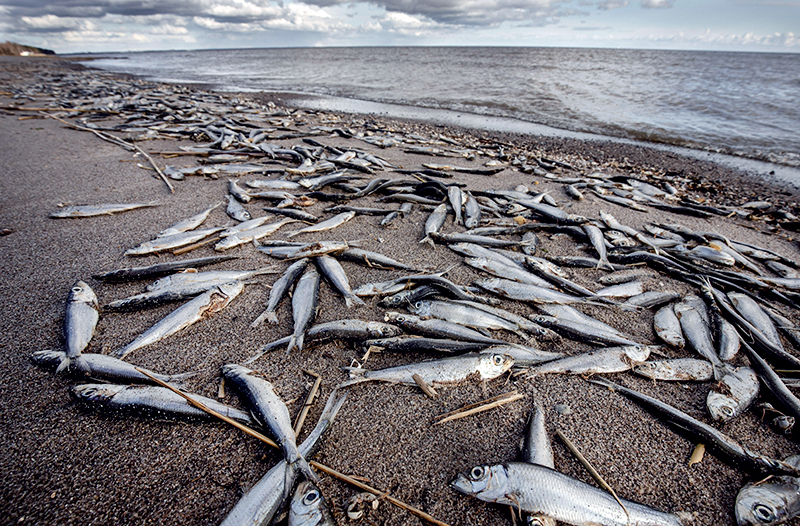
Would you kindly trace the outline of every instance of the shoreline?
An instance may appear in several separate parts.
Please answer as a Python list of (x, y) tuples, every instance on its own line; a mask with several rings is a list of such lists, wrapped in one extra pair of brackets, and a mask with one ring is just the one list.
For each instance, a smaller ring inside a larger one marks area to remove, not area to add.
[[(0, 338), (7, 364), (0, 376), (0, 420), (5, 426), (0, 467), (6, 476), (0, 509), (10, 522), (25, 524), (218, 524), (247, 489), (277, 462), (280, 455), (219, 423), (180, 422), (87, 410), (70, 399), (68, 387), (77, 383), (30, 364), (33, 351), (61, 348), (65, 297), (76, 279), (89, 282), (103, 303), (142, 291), (144, 283), (106, 284), (89, 278), (101, 271), (173, 260), (171, 253), (135, 259), (123, 256), (124, 250), (153, 237), (158, 231), (221, 200), (229, 178), (186, 177), (171, 195), (151, 171), (137, 167), (145, 161), (116, 146), (35, 113), (0, 111), (0, 134), (6, 162), (0, 206), (0, 227), (12, 230), (0, 238), (0, 312), (5, 331)], [(478, 464), (515, 461), (533, 402), (544, 404), (558, 471), (592, 483), (553, 432), (563, 430), (622, 497), (663, 510), (695, 513), (697, 526), (732, 525), (735, 494), (749, 477), (708, 453), (701, 464), (687, 465), (694, 445), (619, 395), (597, 387), (576, 376), (549, 375), (534, 380), (518, 377), (441, 388), (438, 399), (427, 399), (416, 387), (373, 383), (356, 386), (314, 458), (345, 473), (366, 477), (372, 484), (450, 524), (510, 524), (508, 509), (463, 496), (448, 487), (455, 475)], [(298, 110), (276, 120), (291, 119), (291, 130), (326, 125), (364, 132), (444, 138), (466, 146), (502, 146), (507, 154), (544, 157), (575, 165), (581, 173), (597, 172), (675, 182), (686, 196), (719, 206), (766, 199), (795, 214), (797, 193), (710, 163), (618, 144), (613, 146), (439, 126), (403, 120)], [(159, 343), (135, 352), (129, 361), (162, 373), (199, 372), (185, 387), (193, 393), (217, 397), (220, 365), (245, 360), (265, 343), (285, 336), (292, 326), (291, 306), (285, 301), (278, 310), (279, 324), (250, 329), (250, 322), (264, 309), (269, 289), (280, 273), (258, 277), (227, 309)], [(666, 212), (642, 213), (589, 197), (571, 202), (560, 183), (510, 166), (496, 176), (457, 173), (453, 179), (475, 189), (505, 189), (520, 184), (551, 193), (567, 211), (596, 219), (601, 208), (636, 228), (654, 220), (678, 222), (696, 230), (713, 230), (800, 259), (795, 234), (777, 226), (775, 218), (690, 218)], [(361, 240), (364, 247), (415, 265), (451, 270), (447, 278), (464, 286), (483, 276), (445, 247), (418, 244), (429, 211), (418, 207), (391, 228), (380, 228), (374, 218), (360, 216), (317, 239)], [(273, 383), (294, 416), (314, 380), (302, 372), (311, 369), (323, 376), (321, 401), (346, 377), (341, 368), (364, 360), (364, 350), (334, 341), (287, 356), (281, 349), (254, 364)], [(0, 77), (8, 86), (61, 81), (65, 92), (71, 85), (113, 89), (140, 81), (91, 70), (85, 74), (43, 59), (25, 63), (0, 60)], [(110, 354), (176, 308), (172, 305), (129, 314), (103, 312), (87, 352)], [(780, 458), (799, 452), (797, 443), (771, 432), (754, 407), (732, 423), (716, 426), (757, 452)], [(608, 377), (674, 404), (706, 422), (705, 398), (710, 383), (658, 384), (621, 372)], [(362, 140), (324, 134), (313, 138), (331, 147), (364, 149), (406, 168), (434, 162), (476, 167), (490, 158), (436, 158), (408, 152), (401, 147), (379, 149)], [(371, 298), (364, 307), (349, 309), (328, 283), (321, 285), (318, 322), (355, 318), (382, 321), (384, 312)], [(646, 343), (654, 342), (651, 310), (632, 313), (590, 305), (586, 312)], [(85, 204), (158, 201), (160, 206), (110, 216), (81, 219), (49, 219), (60, 203)], [(439, 426), (431, 425), (436, 416), (514, 389), (526, 397), (522, 401)], [(245, 246), (234, 252), (240, 258), (220, 268), (240, 270), (272, 265), (281, 273), (286, 265)], [(421, 522), (383, 502), (364, 516), (376, 525), (415, 525)], [(406, 274), (342, 263), (353, 287)], [(591, 253), (563, 235), (541, 234), (543, 253), (557, 255)], [(373, 353), (365, 366), (381, 368), (435, 358), (434, 353), (393, 354)], [(321, 491), (340, 511), (357, 490), (324, 476)], [(197, 142), (161, 136), (136, 143), (149, 152), (172, 151)], [(646, 289), (691, 292), (687, 285), (652, 271)], [(568, 269), (571, 279), (593, 289), (604, 270)], [(593, 347), (567, 338), (559, 345), (539, 341), (540, 348), (573, 353)], [(199, 94), (184, 87), (143, 83), (166, 97)], [(153, 156), (158, 165), (199, 165), (200, 158)], [(237, 103), (251, 98), (238, 94), (219, 103), (221, 117), (235, 114)], [(531, 305), (503, 301), (503, 307), (523, 316), (536, 312)], [(219, 208), (207, 220), (212, 227), (231, 221)], [(694, 356), (689, 350), (662, 349), (670, 357)], [(112, 114), (92, 123), (106, 126), (122, 120)], [(368, 197), (356, 206), (388, 206)], [(238, 397), (229, 391), (224, 402), (241, 407)], [(291, 138), (274, 141), (286, 148), (302, 141)], [(214, 254), (210, 246), (182, 258)], [(245, 205), (256, 216), (265, 202)], [(308, 208), (322, 217), (326, 202)], [(447, 219), (446, 232), (464, 231)], [(318, 402), (308, 420), (312, 422), (322, 409)], [(337, 514), (339, 524), (359, 524)], [(141, 87), (130, 92), (156, 96)], [(4, 107), (15, 100), (0, 95)], [(522, 343), (515, 334), (500, 337)]]

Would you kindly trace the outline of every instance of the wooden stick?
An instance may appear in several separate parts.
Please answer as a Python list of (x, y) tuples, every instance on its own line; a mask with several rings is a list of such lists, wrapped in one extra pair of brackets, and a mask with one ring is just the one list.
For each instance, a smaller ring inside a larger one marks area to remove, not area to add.
[[(448, 526), (447, 524), (436, 519), (423, 511), (409, 505), (391, 496), (386, 492), (382, 492), (359, 481), (354, 478), (341, 473), (316, 461), (310, 460), (309, 464), (323, 472), (347, 482), (355, 486), (370, 492), (386, 500), (392, 504), (413, 514), (437, 526)], [(143, 374), (159, 385), (167, 388), (184, 398), (192, 405), (228, 423), (249, 435), (262, 441), (275, 448), (280, 448), (274, 441), (252, 429), (213, 410), (167, 383), (160, 380), (147, 371), (137, 367), (136, 370)]]
[(383, 492), (335, 470), (329, 467), (312, 460), (308, 463), (323, 472), (357, 487), (368, 492), (375, 494), (380, 499), (384, 499), (388, 502), (417, 516), (422, 519), (432, 524), (439, 526), (448, 526), (447, 524), (436, 519), (423, 511), (409, 505), (391, 496), (387, 492)]
[(416, 383), (422, 390), (425, 394), (431, 398), (434, 398), (438, 396), (438, 393), (418, 374), (416, 373), (411, 376)]
[(304, 403), (295, 423), (294, 430), (296, 438), (300, 435), (301, 430), (307, 415), (318, 393), (319, 387), (321, 384), (321, 379), (320, 375), (312, 371), (304, 370), (305, 373), (315, 377), (314, 383)]
[(251, 429), (236, 421), (214, 410), (209, 408), (204, 404), (196, 400), (189, 395), (179, 390), (173, 386), (157, 378), (147, 371), (143, 369), (136, 367), (137, 371), (143, 374), (159, 385), (167, 388), (184, 398), (192, 405), (203, 411), (208, 413), (236, 427), (247, 434), (256, 438), (275, 448), (281, 447), (271, 439), (256, 431)]
[(187, 246), (177, 249), (173, 251), (173, 255), (181, 255), (188, 252), (220, 240), (222, 237), (215, 236)]
[(602, 477), (566, 436), (558, 429), (556, 429), (556, 434), (558, 436), (594, 479), (602, 488), (609, 492), (620, 505), (629, 517), (629, 512), (616, 493), (605, 481)]
[(137, 151), (147, 158), (159, 176), (169, 189), (171, 193), (174, 193), (174, 188), (165, 175), (155, 163), (151, 156), (139, 147), (111, 134), (90, 128), (77, 125), (64, 120), (52, 115), (44, 114), (45, 116), (57, 120), (70, 127), (83, 131), (90, 131), (102, 139), (111, 142), (131, 151)]
[(458, 419), (495, 408), (508, 403), (524, 398), (522, 394), (513, 391), (486, 400), (475, 404), (471, 404), (455, 411), (438, 416), (439, 420), (434, 422), (435, 425)]

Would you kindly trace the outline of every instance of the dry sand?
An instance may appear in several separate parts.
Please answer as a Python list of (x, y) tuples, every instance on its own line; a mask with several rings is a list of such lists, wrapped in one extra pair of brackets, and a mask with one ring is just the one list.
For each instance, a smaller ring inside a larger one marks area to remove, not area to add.
[[(35, 367), (29, 360), (31, 352), (63, 346), (62, 327), (66, 294), (76, 279), (87, 280), (103, 303), (143, 290), (140, 283), (116, 285), (91, 280), (92, 274), (121, 267), (171, 260), (170, 254), (134, 259), (123, 257), (124, 250), (152, 237), (156, 232), (217, 202), (225, 194), (227, 181), (188, 176), (172, 194), (127, 152), (88, 133), (69, 130), (53, 119), (18, 120), (20, 112), (0, 112), (0, 156), (2, 163), (0, 226), (12, 232), (0, 238), (0, 308), (3, 330), (0, 343), (6, 364), (0, 377), (1, 473), (0, 522), (7, 524), (167, 524), (203, 525), (219, 523), (240, 497), (279, 459), (278, 453), (222, 423), (179, 422), (90, 411), (78, 406), (67, 393), (72, 382)], [(664, 510), (696, 513), (695, 525), (733, 524), (734, 498), (748, 477), (708, 453), (700, 465), (687, 466), (694, 445), (619, 395), (573, 377), (553, 375), (532, 380), (521, 377), (440, 389), (438, 399), (429, 399), (415, 387), (375, 384), (357, 385), (314, 459), (347, 473), (364, 477), (372, 484), (452, 525), (510, 523), (509, 509), (467, 498), (448, 487), (456, 474), (479, 464), (516, 460), (528, 415), (535, 401), (545, 406), (548, 430), (562, 429), (622, 497)], [(250, 329), (249, 324), (262, 310), (275, 275), (262, 276), (223, 312), (159, 343), (133, 352), (128, 361), (163, 373), (200, 372), (186, 384), (190, 391), (212, 397), (217, 395), (221, 365), (249, 358), (262, 344), (289, 334), (292, 324), (288, 301), (278, 310), (280, 324)], [(481, 131), (485, 140), (502, 140), (546, 156), (599, 169), (624, 174), (649, 170), (682, 174), (688, 194), (724, 205), (766, 198), (793, 207), (795, 193), (720, 167), (642, 148), (525, 137), (493, 137)], [(601, 208), (637, 229), (648, 221), (676, 222), (758, 244), (797, 259), (797, 244), (784, 235), (768, 235), (765, 223), (738, 219), (696, 219), (665, 213), (640, 213), (591, 198), (572, 202), (559, 184), (509, 168), (496, 176), (458, 175), (471, 188), (508, 188), (521, 183), (550, 191), (570, 212), (597, 218)], [(363, 246), (409, 263), (443, 269), (455, 265), (448, 278), (465, 285), (480, 276), (449, 249), (418, 244), (427, 212), (418, 208), (388, 229), (380, 228), (376, 218), (361, 216), (319, 239), (363, 240)], [(275, 385), (295, 415), (313, 380), (302, 371), (309, 368), (323, 375), (322, 400), (347, 376), (340, 368), (362, 358), (363, 352), (343, 343), (331, 343), (287, 356), (281, 351), (266, 356), (255, 364)], [(174, 308), (169, 306), (133, 313), (103, 313), (88, 352), (109, 352), (123, 346)], [(755, 408), (721, 429), (754, 451), (780, 458), (800, 452), (796, 443), (769, 430)], [(652, 383), (626, 373), (609, 377), (675, 405), (708, 422), (704, 401), (710, 383)], [(145, 202), (158, 199), (161, 206), (114, 215), (76, 220), (48, 219), (59, 203)], [(353, 317), (380, 321), (384, 314), (374, 301), (348, 311), (341, 297), (323, 282), (318, 322)], [(629, 313), (595, 307), (586, 310), (646, 343), (654, 341), (651, 312)], [(434, 416), (513, 389), (526, 397), (496, 410), (433, 427)], [(53, 59), (0, 61), (1, 86), (27, 85), (41, 67), (52, 72), (65, 64)], [(379, 121), (371, 116), (339, 116), (337, 125), (360, 130), (367, 123), (430, 135), (440, 132), (462, 141), (470, 132), (412, 123)], [(366, 524), (416, 524), (421, 521), (385, 503), (365, 513)], [(222, 265), (226, 268), (286, 267), (246, 246), (234, 251), (239, 259)], [(404, 274), (343, 263), (353, 286)], [(555, 436), (556, 469), (584, 480), (591, 480)], [(358, 491), (325, 475), (321, 488), (338, 509)], [(571, 238), (543, 235), (543, 250), (551, 254), (584, 254)], [(394, 148), (375, 152), (396, 164), (409, 167), (442, 159), (411, 155)], [(376, 369), (432, 357), (372, 354), (365, 366)], [(654, 273), (646, 289), (689, 291), (688, 286)], [(189, 141), (154, 141), (139, 144), (148, 151), (173, 150)], [(573, 279), (591, 287), (601, 271), (570, 269)], [(374, 149), (362, 141), (318, 136), (324, 144)], [(589, 347), (567, 339), (554, 349), (572, 353)], [(207, 224), (220, 225), (229, 221), (223, 210), (215, 210)], [(509, 302), (504, 306), (519, 313), (534, 313), (530, 306)], [(194, 159), (156, 160), (160, 164), (192, 164)], [(479, 161), (444, 159), (449, 162), (478, 167)], [(207, 246), (192, 253), (193, 258), (214, 253)], [(689, 351), (669, 350), (668, 356), (691, 356)], [(230, 389), (224, 401), (241, 405)], [(568, 415), (555, 410), (556, 403), (570, 406)], [(246, 207), (256, 214), (262, 204), (255, 201)], [(449, 218), (444, 231), (460, 231)], [(698, 183), (718, 183), (707, 193)], [(4, 93), (0, 106), (13, 101)], [(372, 198), (355, 204), (370, 206)]]

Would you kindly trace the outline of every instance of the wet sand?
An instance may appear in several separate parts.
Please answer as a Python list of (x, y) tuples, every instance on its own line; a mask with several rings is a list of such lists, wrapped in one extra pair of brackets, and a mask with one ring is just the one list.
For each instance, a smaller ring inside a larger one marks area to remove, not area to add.
[[(2, 438), (0, 512), (6, 524), (218, 524), (246, 490), (279, 460), (278, 453), (224, 424), (165, 420), (88, 410), (73, 402), (67, 388), (75, 383), (30, 364), (30, 353), (43, 349), (61, 349), (65, 298), (73, 282), (83, 278), (96, 291), (101, 304), (142, 291), (144, 283), (108, 284), (91, 279), (93, 273), (175, 259), (171, 254), (132, 259), (122, 253), (172, 224), (221, 200), (227, 191), (227, 178), (186, 177), (172, 194), (126, 150), (48, 118), (17, 120), (36, 113), (0, 111), (0, 149), (3, 161), (0, 226), (12, 232), (0, 238), (0, 308), (4, 329), (0, 342), (6, 361), (0, 380)], [(701, 464), (687, 465), (694, 445), (624, 398), (576, 377), (553, 375), (532, 379), (505, 376), (482, 385), (472, 383), (439, 389), (440, 397), (430, 400), (415, 387), (374, 383), (352, 387), (346, 404), (314, 458), (342, 472), (363, 477), (373, 485), (451, 525), (510, 523), (509, 509), (463, 496), (448, 486), (456, 474), (477, 465), (517, 460), (527, 418), (535, 401), (543, 404), (559, 471), (592, 482), (554, 433), (557, 428), (570, 438), (622, 497), (663, 510), (693, 513), (699, 525), (734, 524), (733, 500), (748, 476), (708, 453)], [(526, 152), (566, 162), (586, 172), (674, 175), (686, 195), (724, 206), (764, 199), (796, 213), (797, 193), (725, 168), (643, 148), (477, 132), (483, 144), (504, 142), (508, 154)], [(227, 309), (167, 339), (134, 352), (127, 361), (162, 373), (199, 372), (185, 384), (190, 392), (217, 397), (221, 365), (245, 360), (264, 344), (291, 333), (291, 306), (286, 300), (278, 310), (279, 324), (250, 329), (250, 323), (264, 308), (275, 274), (258, 277)], [(509, 168), (494, 176), (456, 175), (469, 189), (511, 188), (520, 183), (552, 194), (569, 212), (597, 219), (601, 208), (636, 229), (651, 221), (673, 222), (763, 246), (797, 261), (800, 252), (791, 232), (776, 230), (767, 222), (733, 218), (697, 219), (665, 212), (637, 212), (591, 197), (575, 202), (565, 195), (562, 184)], [(441, 270), (453, 267), (447, 277), (464, 286), (483, 276), (461, 263), (461, 257), (444, 247), (418, 244), (428, 212), (419, 207), (387, 229), (374, 217), (360, 216), (328, 234), (298, 236), (295, 240), (361, 240), (362, 246), (411, 264)], [(275, 386), (295, 416), (314, 379), (302, 371), (313, 370), (322, 376), (321, 401), (347, 376), (341, 368), (362, 361), (364, 350), (336, 341), (287, 355), (282, 350), (267, 355), (254, 364)], [(173, 305), (132, 313), (103, 313), (87, 352), (108, 353), (123, 346), (174, 309)], [(308, 127), (318, 123), (355, 130), (388, 129), (432, 137), (440, 133), (462, 144), (475, 139), (468, 130), (362, 116), (307, 113)], [(732, 423), (718, 427), (754, 451), (779, 459), (800, 452), (797, 443), (771, 432), (755, 407)], [(655, 383), (624, 373), (607, 377), (670, 403), (709, 423), (704, 401), (710, 383)], [(30, 85), (38, 70), (58, 71), (60, 60), (0, 60), (0, 107), (15, 102), (38, 107), (42, 101), (11, 101), (7, 88)], [(486, 160), (444, 159), (405, 153), (401, 148), (378, 149), (361, 140), (324, 136), (313, 138), (329, 146), (364, 148), (403, 168), (432, 162), (478, 167)], [(161, 206), (94, 218), (58, 220), (47, 217), (62, 203), (86, 204), (155, 201)], [(645, 343), (654, 342), (651, 310), (634, 313), (591, 306), (584, 310)], [(348, 318), (382, 320), (384, 312), (371, 298), (364, 307), (346, 309), (343, 299), (324, 281), (320, 291), (319, 322)], [(526, 398), (491, 411), (437, 426), (431, 425), (436, 416), (514, 389)], [(240, 258), (213, 268), (248, 269), (271, 265), (280, 273), (287, 265), (244, 245), (231, 252)], [(384, 502), (364, 513), (366, 524), (418, 524), (420, 520)], [(342, 262), (353, 287), (405, 274)], [(576, 255), (593, 253), (568, 237), (543, 234), (542, 253)], [(358, 491), (325, 475), (320, 489), (339, 511)], [(372, 353), (364, 366), (379, 368), (433, 358), (432, 354), (399, 355)], [(645, 289), (690, 292), (686, 285), (652, 271)], [(193, 142), (161, 139), (137, 143), (148, 152), (171, 151)], [(592, 289), (604, 271), (569, 268), (570, 278)], [(574, 353), (591, 347), (566, 338), (561, 345), (539, 344), (543, 349)], [(530, 305), (508, 301), (502, 307), (524, 315), (536, 312)], [(158, 165), (193, 165), (196, 158), (165, 159), (155, 156)], [(220, 208), (206, 222), (210, 227), (231, 222)], [(302, 436), (308, 433), (322, 406), (314, 406)], [(255, 201), (245, 206), (256, 216), (267, 203)], [(359, 206), (385, 206), (368, 197), (352, 203)], [(664, 350), (669, 357), (693, 356), (689, 350)], [(209, 245), (182, 258), (212, 255)], [(231, 388), (223, 401), (242, 406)], [(462, 231), (450, 217), (443, 231)], [(320, 202), (308, 210), (319, 214), (328, 205)], [(496, 334), (504, 340), (522, 342), (516, 335)], [(337, 513), (338, 524), (356, 523)], [(299, 139), (274, 141), (289, 147)], [(277, 238), (295, 229), (284, 226)]]

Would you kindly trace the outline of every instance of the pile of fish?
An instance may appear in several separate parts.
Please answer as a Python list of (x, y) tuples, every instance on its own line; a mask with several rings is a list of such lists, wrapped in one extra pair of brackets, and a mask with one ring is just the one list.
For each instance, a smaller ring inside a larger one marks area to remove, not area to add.
[[(232, 508), (224, 524), (269, 523), (286, 506), (295, 483), (303, 478), (289, 507), (289, 524), (332, 524), (307, 458), (345, 400), (339, 391), (372, 381), (441, 387), (469, 381), (489, 381), (509, 372), (514, 382), (533, 382), (547, 374), (593, 375), (628, 372), (658, 381), (711, 382), (706, 423), (675, 407), (599, 376), (589, 380), (628, 398), (674, 429), (754, 478), (740, 492), (734, 513), (739, 524), (775, 524), (800, 513), (800, 465), (795, 458), (775, 459), (746, 448), (714, 426), (736, 418), (755, 404), (762, 384), (776, 403), (770, 425), (779, 433), (791, 435), (800, 412), (800, 402), (789, 389), (797, 384), (775, 371), (800, 370), (798, 314), (800, 271), (797, 253), (788, 256), (712, 231), (699, 231), (659, 219), (667, 213), (728, 221), (750, 221), (767, 207), (755, 202), (736, 207), (712, 206), (684, 194), (680, 176), (664, 174), (646, 176), (593, 171), (580, 159), (556, 160), (477, 138), (432, 136), (368, 126), (360, 130), (328, 125), (326, 114), (315, 115), (193, 90), (73, 73), (89, 80), (78, 86), (62, 76), (18, 89), (17, 96), (49, 97), (53, 108), (81, 110), (80, 126), (129, 136), (128, 140), (191, 139), (201, 143), (171, 152), (201, 161), (194, 166), (166, 166), (164, 172), (175, 182), (202, 175), (219, 191), (218, 178), (225, 178), (222, 195), (215, 195), (207, 208), (164, 229), (124, 253), (129, 257), (204, 249), (227, 253), (111, 270), (93, 276), (107, 288), (116, 282), (158, 279), (137, 294), (100, 305), (88, 283), (77, 281), (68, 295), (64, 326), (65, 350), (35, 352), (33, 361), (79, 380), (107, 381), (73, 386), (72, 393), (87, 405), (144, 413), (207, 417), (170, 390), (155, 385), (128, 361), (135, 353), (225, 309), (251, 281), (275, 274), (264, 310), (252, 313), (252, 327), (279, 323), (278, 311), (290, 293), (293, 325), (242, 364), (221, 364), (221, 375), (241, 393), (249, 412), (198, 396), (208, 406), (242, 423), (268, 430), (280, 444), (284, 458)], [(623, 500), (556, 471), (540, 409), (533, 417), (523, 461), (475, 467), (451, 482), (457, 491), (528, 514), (537, 524), (688, 524), (701, 502), (671, 514)], [(251, 368), (255, 362), (334, 340), (371, 351), (432, 353), (445, 356), (385, 369), (348, 366), (311, 436), (297, 445), (288, 410), (269, 382)], [(174, 302), (184, 302), (158, 323), (110, 355), (85, 353), (102, 312), (132, 312)], [(332, 238), (352, 220), (380, 235), (406, 223), (397, 220), (423, 210), (427, 221), (400, 235), (415, 238), (426, 259), (423, 265)], [(316, 324), (322, 276), (356, 316)], [(71, 205), (52, 212), (52, 218), (76, 218), (121, 213), (158, 203)], [(435, 268), (436, 256), (445, 247), (460, 257), (474, 281), (462, 284), (445, 277), (451, 269)], [(488, 189), (503, 184), (494, 175), (505, 170), (530, 174), (549, 188), (536, 193), (533, 185)], [(263, 257), (265, 264), (249, 271), (197, 269), (236, 260), (236, 252)], [(394, 277), (352, 286), (345, 269), (353, 263)], [(430, 163), (401, 168), (392, 151), (453, 159), (457, 165)], [(647, 214), (640, 228), (625, 224), (604, 210), (622, 207)], [(570, 201), (592, 200), (599, 205), (595, 218), (568, 213)], [(585, 312), (612, 312), (626, 321), (626, 332)], [(470, 188), (459, 180), (462, 173), (485, 177), (486, 184)], [(178, 386), (193, 374), (165, 375), (149, 374)], [(797, 220), (787, 211), (772, 210), (784, 222)], [(681, 284), (666, 291), (664, 283)]]

